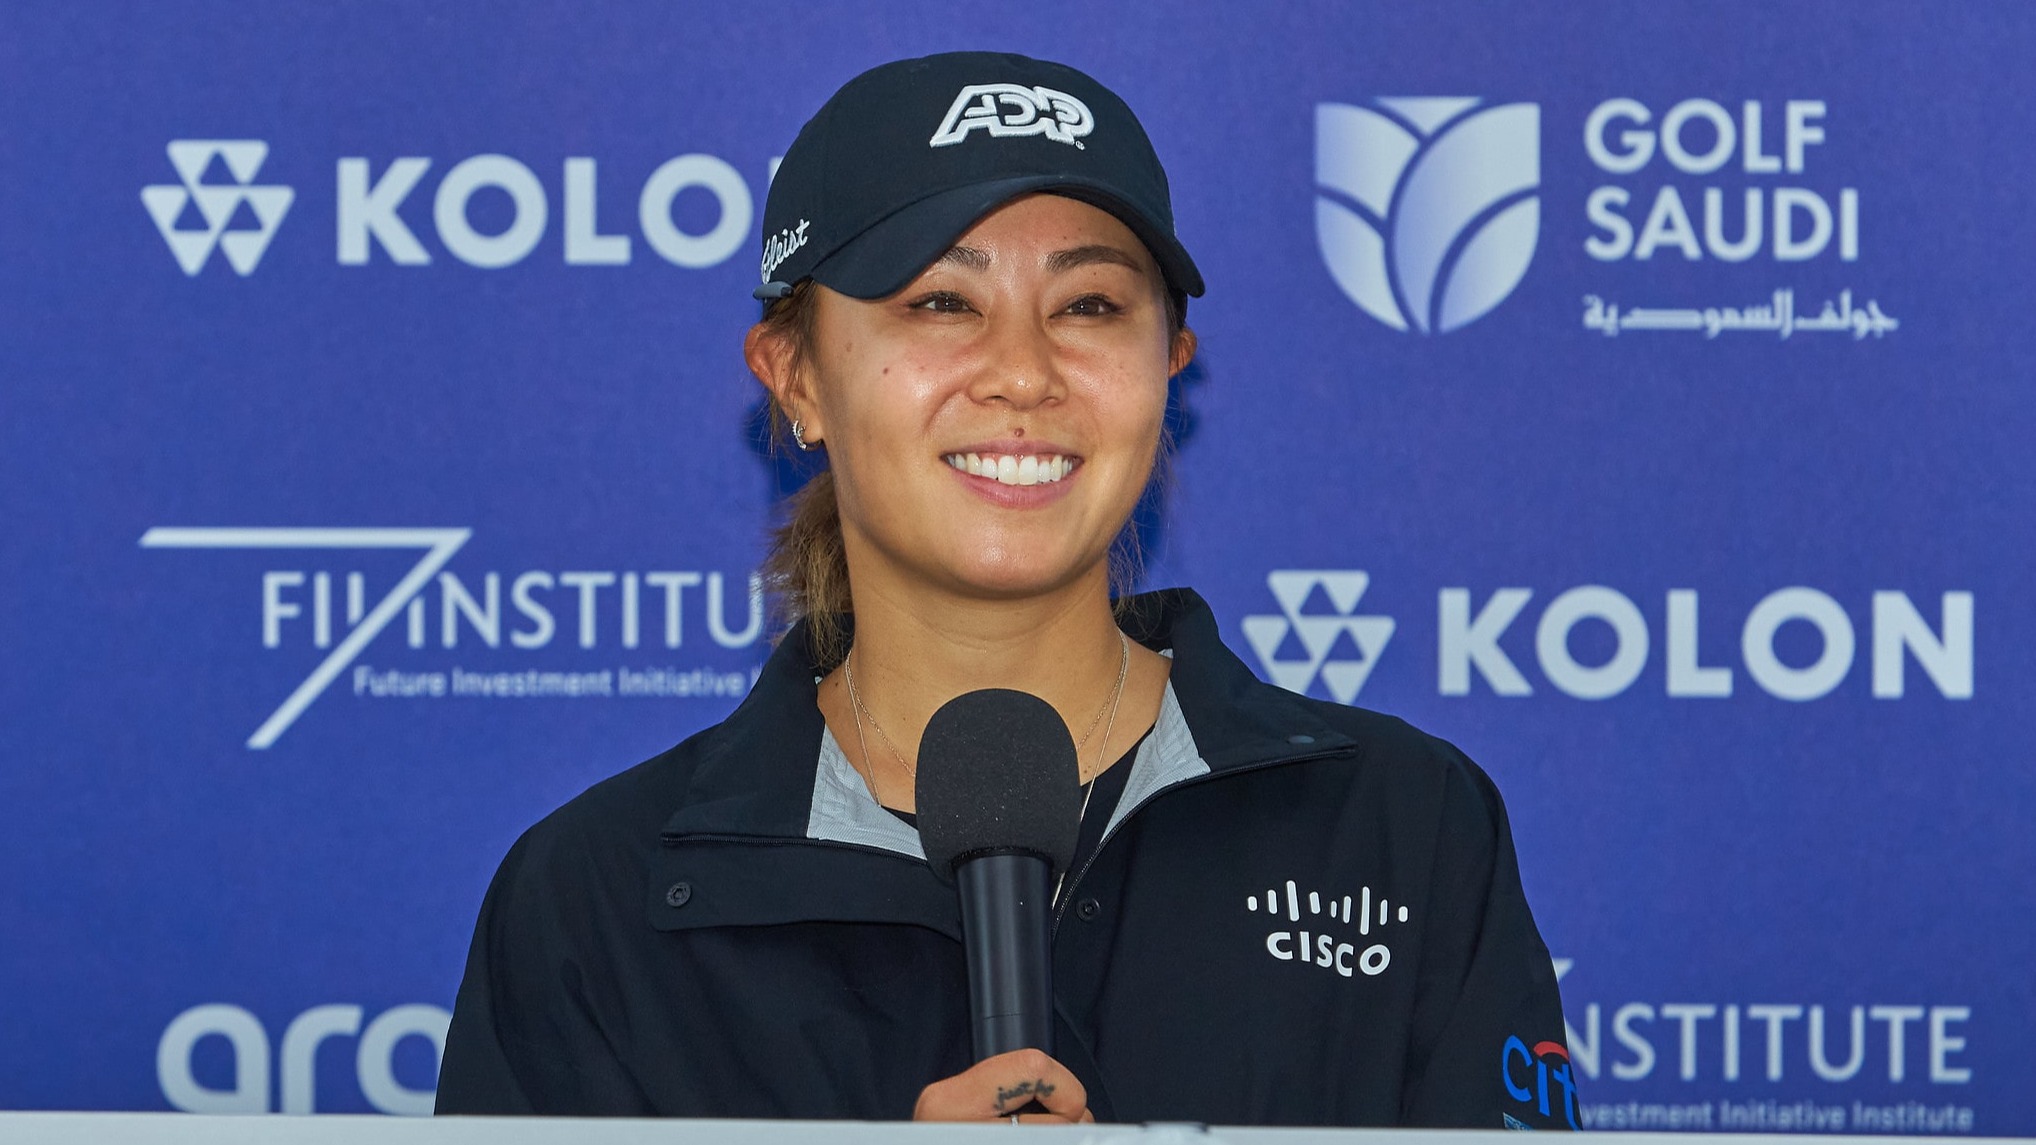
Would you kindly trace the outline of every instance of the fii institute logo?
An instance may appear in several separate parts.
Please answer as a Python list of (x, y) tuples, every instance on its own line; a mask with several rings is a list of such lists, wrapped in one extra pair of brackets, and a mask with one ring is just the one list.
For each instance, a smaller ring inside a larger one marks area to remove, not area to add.
[(1273, 684), (1306, 695), (1318, 679), (1337, 702), (1353, 703), (1396, 628), (1392, 617), (1355, 614), (1369, 581), (1368, 573), (1360, 570), (1275, 570), (1267, 576), (1268, 587), (1280, 605), (1281, 614), (1244, 616), (1241, 628)]
[(182, 269), (189, 277), (199, 274), (215, 248), (221, 250), (236, 273), (245, 277), (254, 271), (294, 199), (294, 190), (284, 185), (258, 185), (253, 182), (268, 153), (267, 142), (259, 140), (173, 140), (166, 147), (181, 184), (144, 186), (141, 193), (143, 203)]
[[(473, 536), (471, 528), (278, 527), (150, 527), (139, 540), (143, 549), (298, 552), (297, 568), (269, 568), (260, 577), (260, 632), (264, 649), (315, 649), (318, 663), (246, 741), (249, 749), (268, 749), (336, 682), (360, 699), (739, 699), (754, 682), (760, 663), (746, 676), (723, 661), (677, 666), (665, 657), (705, 634), (717, 649), (736, 652), (755, 647), (766, 633), (762, 579), (700, 568), (466, 570), (464, 577), (447, 566)], [(407, 549), (420, 555), (377, 600), (364, 570), (302, 567), (302, 554), (362, 556)], [(398, 648), (421, 651), (434, 643), (445, 652), (475, 657), (466, 664), (418, 665)], [(380, 646), (398, 665), (362, 663), (363, 653), (387, 631), (394, 637)], [(598, 662), (605, 647), (615, 647), (628, 662)], [(519, 653), (544, 657), (536, 667), (514, 662)], [(582, 654), (567, 660), (557, 654), (573, 643)]]
[(1512, 103), (1488, 107), (1471, 97), (1379, 98), (1376, 109), (1324, 102), (1316, 108), (1317, 236), (1323, 259), (1343, 292), (1364, 311), (1394, 329), (1446, 334), (1491, 311), (1517, 287), (1532, 260), (1539, 229), (1539, 107), (1532, 103)]

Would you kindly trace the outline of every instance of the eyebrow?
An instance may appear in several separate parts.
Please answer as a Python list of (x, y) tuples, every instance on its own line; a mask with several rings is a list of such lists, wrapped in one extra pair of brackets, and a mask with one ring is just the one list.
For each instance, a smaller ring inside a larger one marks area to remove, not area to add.
[(1142, 274), (1146, 271), (1144, 265), (1129, 253), (1114, 246), (1103, 244), (1091, 244), (1056, 252), (1047, 259), (1045, 265), (1050, 272), (1059, 273), (1094, 264), (1117, 264)]
[(988, 253), (980, 249), (957, 245), (948, 249), (938, 261), (944, 263), (954, 263), (975, 271), (985, 271), (989, 269), (992, 259)]
[[(1045, 260), (1045, 268), (1052, 273), (1062, 273), (1084, 266), (1096, 264), (1116, 264), (1144, 274), (1145, 268), (1133, 255), (1117, 247), (1105, 244), (1089, 244), (1055, 252)], [(993, 260), (989, 253), (978, 248), (957, 245), (948, 249), (938, 261), (957, 265), (979, 272), (988, 270)]]

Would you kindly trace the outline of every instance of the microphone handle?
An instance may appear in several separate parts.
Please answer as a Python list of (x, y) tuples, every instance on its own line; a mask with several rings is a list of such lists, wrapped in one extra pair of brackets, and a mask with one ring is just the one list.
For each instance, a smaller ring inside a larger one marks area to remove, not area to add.
[(1037, 1048), (1051, 1055), (1053, 1003), (1050, 973), (1050, 862), (1030, 852), (981, 855), (959, 864), (956, 871), (968, 968), (973, 1044), (977, 1061), (1019, 1048)]

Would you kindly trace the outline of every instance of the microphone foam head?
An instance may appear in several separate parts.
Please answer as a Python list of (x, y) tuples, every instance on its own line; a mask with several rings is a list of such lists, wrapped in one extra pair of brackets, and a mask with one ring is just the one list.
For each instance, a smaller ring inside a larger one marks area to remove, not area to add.
[(1026, 852), (1048, 859), (1055, 871), (1065, 871), (1071, 862), (1079, 830), (1081, 795), (1076, 749), (1065, 724), (1052, 706), (1032, 694), (1006, 689), (985, 689), (957, 696), (934, 714), (921, 740), (915, 788), (918, 826), (928, 861), (940, 878), (952, 879), (956, 863), (983, 853)]

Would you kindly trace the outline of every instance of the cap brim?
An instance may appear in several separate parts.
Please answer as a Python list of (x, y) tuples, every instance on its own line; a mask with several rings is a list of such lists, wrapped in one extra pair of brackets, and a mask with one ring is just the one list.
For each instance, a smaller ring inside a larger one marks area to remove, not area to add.
[(1199, 298), (1204, 293), (1203, 279), (1181, 243), (1106, 189), (1087, 181), (1052, 175), (1031, 175), (968, 185), (924, 197), (877, 222), (816, 265), (811, 277), (839, 293), (861, 299), (885, 298), (903, 288), (943, 254), (984, 215), (1015, 198), (1028, 193), (1050, 192), (1087, 202), (1114, 215), (1135, 233), (1154, 257), (1171, 289)]

